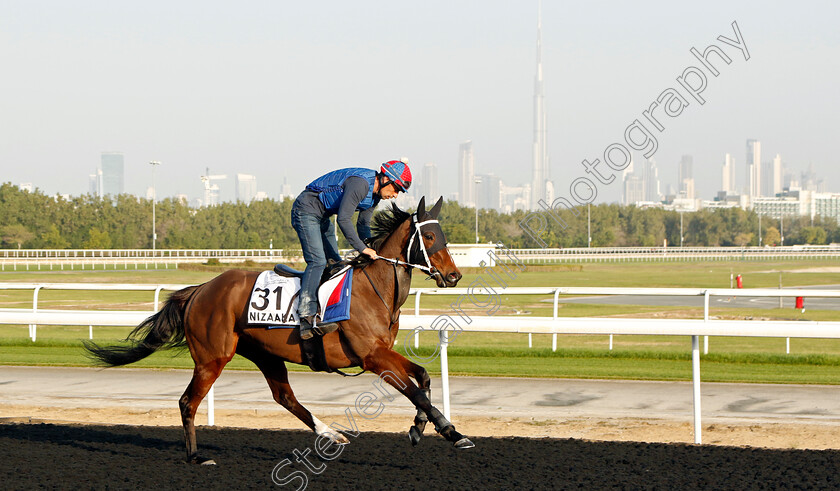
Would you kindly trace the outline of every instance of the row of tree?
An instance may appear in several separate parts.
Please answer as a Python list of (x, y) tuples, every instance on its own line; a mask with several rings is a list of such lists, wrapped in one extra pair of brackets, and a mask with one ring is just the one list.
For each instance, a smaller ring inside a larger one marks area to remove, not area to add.
[[(759, 218), (754, 212), (736, 208), (685, 213), (612, 204), (602, 205), (559, 211), (553, 216), (546, 213), (530, 214), (522, 210), (506, 215), (492, 210), (480, 210), (478, 216), (478, 235), (481, 242), (501, 242), (512, 248), (541, 247), (543, 242), (549, 247), (587, 247), (590, 227), (593, 246), (642, 246), (679, 245), (681, 234), (685, 246), (758, 246)], [(22, 190), (10, 183), (0, 184), (0, 245), (4, 248), (64, 249), (152, 248), (152, 201), (125, 194), (102, 198), (86, 195), (67, 199)], [(299, 248), (298, 238), (290, 223), (292, 200), (266, 200), (249, 203), (224, 203), (217, 206), (195, 209), (171, 198), (156, 203), (157, 248)], [(835, 219), (791, 216), (782, 221), (761, 217), (762, 245), (779, 245), (784, 232), (784, 245), (840, 243), (840, 230)], [(474, 243), (476, 238), (475, 210), (452, 202), (446, 202), (439, 218), (449, 243)], [(531, 225), (532, 233), (527, 233), (521, 224)], [(348, 247), (341, 236), (340, 246)]]

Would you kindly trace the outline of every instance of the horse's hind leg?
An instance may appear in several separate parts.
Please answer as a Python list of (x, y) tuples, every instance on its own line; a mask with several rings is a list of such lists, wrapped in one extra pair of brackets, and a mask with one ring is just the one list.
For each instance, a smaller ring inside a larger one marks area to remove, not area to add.
[(181, 415), (184, 431), (187, 454), (187, 462), (205, 465), (214, 465), (215, 461), (204, 458), (199, 458), (197, 454), (197, 446), (194, 420), (199, 405), (208, 392), (226, 364), (228, 360), (216, 360), (202, 365), (196, 365), (192, 379), (179, 401)]
[(288, 381), (288, 373), (284, 362), (280, 357), (258, 356), (248, 356), (241, 352), (239, 352), (255, 363), (264, 375), (271, 390), (274, 399), (317, 434), (326, 436), (336, 443), (345, 444), (351, 443), (346, 437), (330, 428), (316, 417), (298, 401)]

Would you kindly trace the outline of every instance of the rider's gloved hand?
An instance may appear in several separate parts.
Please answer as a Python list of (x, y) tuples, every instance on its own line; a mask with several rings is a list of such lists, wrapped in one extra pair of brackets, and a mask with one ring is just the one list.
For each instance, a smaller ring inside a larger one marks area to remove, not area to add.
[(376, 251), (370, 248), (365, 248), (362, 252), (362, 254), (364, 254), (370, 257), (371, 259), (376, 260), (378, 257)]

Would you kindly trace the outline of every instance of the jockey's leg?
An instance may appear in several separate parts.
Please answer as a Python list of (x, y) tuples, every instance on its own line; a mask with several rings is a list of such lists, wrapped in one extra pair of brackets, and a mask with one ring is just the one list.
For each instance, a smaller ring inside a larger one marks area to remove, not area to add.
[[(325, 218), (320, 221), (321, 241), (323, 248), (323, 252), (328, 264), (330, 260), (335, 261), (340, 261), (341, 259), (338, 249), (333, 222), (330, 218)], [(317, 335), (322, 336), (327, 333), (335, 331), (338, 327), (338, 323), (324, 323), (318, 322), (312, 332)]]
[(310, 339), (314, 334), (312, 329), (317, 308), (317, 291), (323, 272), (327, 265), (321, 230), (321, 218), (317, 216), (299, 212), (293, 209), (292, 216), (292, 224), (296, 231), (301, 242), (302, 252), (307, 265), (301, 280), (301, 288), (298, 311), (300, 320), (300, 335), (302, 339)]
[(337, 243), (334, 223), (330, 218), (322, 222), (322, 239), (324, 250), (327, 260), (333, 259), (331, 260), (338, 262), (342, 260)]

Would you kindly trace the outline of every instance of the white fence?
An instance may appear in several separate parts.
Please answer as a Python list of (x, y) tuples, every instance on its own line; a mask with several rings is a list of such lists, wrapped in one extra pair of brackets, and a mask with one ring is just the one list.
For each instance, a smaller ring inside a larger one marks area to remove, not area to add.
[(127, 269), (142, 269), (177, 268), (178, 263), (205, 263), (212, 259), (227, 263), (241, 263), (249, 260), (258, 263), (294, 262), (302, 260), (300, 249), (155, 249), (64, 249), (0, 249), (0, 271), (64, 270)]
[[(249, 261), (260, 263), (283, 262), (298, 262), (302, 260), (301, 249), (65, 249), (0, 249), (0, 271), (75, 269), (89, 270), (96, 269), (144, 269), (173, 268), (180, 263), (204, 263), (213, 258), (228, 263), (238, 263)], [(529, 264), (547, 264), (593, 262), (661, 261), (702, 261), (836, 259), (840, 258), (840, 245), (814, 246), (795, 246), (780, 247), (602, 247), (580, 248), (513, 249), (509, 252), (519, 261)], [(509, 260), (502, 257), (503, 262)]]
[[(840, 298), (840, 290), (717, 289), (604, 288), (575, 287), (571, 288), (506, 288), (504, 294), (553, 294), (554, 298), (554, 315), (550, 317), (502, 316), (471, 316), (471, 323), (459, 327), (462, 331), (543, 334), (553, 334), (553, 348), (558, 334), (660, 335), (692, 336), (692, 376), (694, 396), (694, 423), (695, 443), (701, 443), (700, 355), (699, 336), (729, 336), (807, 338), (840, 338), (840, 322), (766, 321), (734, 321), (712, 320), (709, 316), (709, 300), (712, 296), (791, 297), (817, 297)], [(569, 318), (557, 316), (560, 294), (589, 295), (663, 295), (704, 296), (704, 319)], [(0, 309), (0, 324), (17, 324), (30, 325), (30, 332), (35, 340), (34, 330), (38, 324), (55, 325), (81, 325), (136, 326), (154, 311), (80, 311), (38, 310), (37, 305), (38, 291), (45, 288), (60, 289), (93, 290), (101, 289), (154, 291), (156, 309), (160, 291), (178, 289), (185, 285), (97, 285), (93, 284), (49, 285), (2, 283), (0, 289), (34, 289), (34, 305), (32, 309)], [(470, 294), (469, 289), (423, 289), (411, 290), (415, 295), (415, 315), (402, 315), (400, 324), (409, 329), (415, 326), (422, 330), (438, 330), (444, 413), (450, 419), (450, 402), (448, 356), (449, 335), (453, 332), (450, 324), (443, 323), (444, 330), (431, 327), (440, 316), (419, 315), (420, 298), (424, 295), (455, 295)], [(208, 396), (208, 424), (213, 424), (213, 390)]]
[[(840, 258), (840, 245), (814, 246), (796, 245), (780, 247), (604, 247), (578, 248), (510, 249), (511, 254), (519, 261), (529, 264), (553, 264), (587, 262), (667, 261), (728, 261), (743, 260), (748, 261), (765, 260), (836, 259)], [(508, 261), (502, 256), (502, 262)]]

